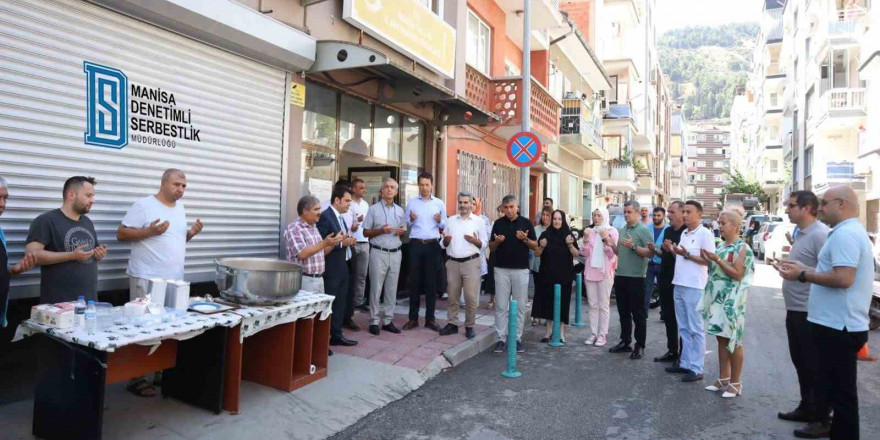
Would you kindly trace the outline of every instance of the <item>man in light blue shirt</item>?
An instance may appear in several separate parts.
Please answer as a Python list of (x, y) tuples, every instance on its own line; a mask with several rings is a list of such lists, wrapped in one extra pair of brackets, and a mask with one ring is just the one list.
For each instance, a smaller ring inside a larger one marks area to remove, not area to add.
[(409, 320), (404, 326), (403, 330), (410, 330), (417, 327), (420, 307), (420, 298), (423, 292), (426, 298), (425, 327), (439, 332), (440, 328), (435, 322), (434, 318), (436, 301), (438, 276), (441, 268), (441, 248), (439, 242), (442, 236), (441, 231), (445, 226), (447, 216), (444, 201), (433, 196), (433, 177), (430, 173), (424, 172), (418, 176), (419, 196), (408, 200), (406, 208), (406, 219), (410, 227), (409, 244), (409, 261), (410, 297)]
[[(820, 220), (833, 228), (819, 254), (817, 268), (811, 268), (798, 261), (787, 260), (779, 264), (779, 270), (783, 278), (811, 284), (808, 308), (808, 321), (812, 323), (812, 335), (819, 353), (820, 391), (826, 401), (832, 404), (833, 416), (829, 432), (831, 439), (859, 439), (857, 380), (857, 353), (868, 340), (869, 309), (872, 296), (873, 270), (873, 256), (869, 238), (863, 226), (858, 223), (859, 201), (852, 187), (838, 186), (826, 191), (819, 203)], [(822, 430), (823, 426), (809, 425), (803, 431), (809, 430), (813, 434)]]

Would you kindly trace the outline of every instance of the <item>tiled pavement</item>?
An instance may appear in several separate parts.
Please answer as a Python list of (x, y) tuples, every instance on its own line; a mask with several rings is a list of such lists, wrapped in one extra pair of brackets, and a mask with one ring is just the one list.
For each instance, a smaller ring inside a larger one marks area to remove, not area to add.
[[(423, 327), (425, 308), (420, 309), (420, 327), (398, 334), (382, 331), (377, 337), (368, 332), (369, 320), (369, 313), (355, 311), (354, 320), (362, 329), (356, 332), (345, 329), (344, 333), (347, 338), (358, 341), (358, 345), (353, 347), (332, 347), (334, 352), (408, 368), (421, 372), (433, 361), (443, 356), (444, 352), (467, 341), (464, 332), (464, 310), (460, 311), (459, 333), (455, 335), (441, 336), (436, 332)], [(486, 333), (493, 333), (494, 315), (487, 305), (489, 297), (484, 295), (481, 299), (474, 328), (477, 334), (477, 338), (484, 337)], [(398, 300), (394, 321), (396, 327), (401, 328), (408, 321), (409, 300)], [(442, 328), (447, 322), (447, 301), (438, 299), (435, 314), (436, 324)]]

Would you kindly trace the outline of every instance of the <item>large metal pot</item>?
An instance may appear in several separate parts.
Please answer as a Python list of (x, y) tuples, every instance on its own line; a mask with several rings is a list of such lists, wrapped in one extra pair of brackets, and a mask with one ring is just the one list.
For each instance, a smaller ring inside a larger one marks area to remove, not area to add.
[(221, 297), (234, 302), (251, 305), (267, 305), (283, 303), (292, 300), (299, 291), (301, 286), (303, 269), (301, 265), (286, 261), (267, 258), (223, 258), (215, 261), (216, 269), (216, 281)]

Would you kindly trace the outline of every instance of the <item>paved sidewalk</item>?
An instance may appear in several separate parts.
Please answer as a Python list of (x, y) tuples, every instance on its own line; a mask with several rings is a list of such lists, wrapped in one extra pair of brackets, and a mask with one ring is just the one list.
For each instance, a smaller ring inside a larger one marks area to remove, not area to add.
[[(347, 336), (360, 342), (356, 347), (332, 347), (335, 354), (330, 358), (328, 377), (290, 393), (244, 381), (241, 393), (241, 415), (232, 415), (226, 412), (217, 415), (172, 399), (157, 398), (151, 399), (138, 398), (126, 392), (124, 383), (108, 386), (105, 394), (104, 439), (186, 439), (234, 440), (255, 438), (324, 439), (344, 429), (370, 413), (406, 396), (443, 370), (455, 366), (489, 348), (496, 340), (492, 311), (485, 306), (489, 296), (483, 296), (478, 313), (476, 339), (466, 340), (463, 325), (458, 335), (441, 336), (436, 332), (421, 327), (398, 335), (387, 332), (374, 336), (368, 333), (368, 314), (357, 312), (354, 319), (363, 329), (357, 332), (346, 331)], [(30, 399), (0, 406), (0, 440), (31, 439), (33, 400)], [(407, 320), (408, 300), (401, 300), (395, 312), (395, 324), (400, 328)], [(436, 319), (441, 328), (446, 324), (446, 301), (438, 301)]]
[[(355, 312), (354, 320), (362, 329), (356, 332), (345, 330), (345, 337), (358, 341), (358, 345), (353, 347), (332, 347), (334, 352), (353, 356), (412, 369), (417, 371), (427, 379), (443, 369), (456, 365), (490, 346), (496, 341), (493, 312), (487, 306), (488, 296), (483, 295), (474, 328), (477, 335), (473, 340), (466, 339), (464, 325), (464, 311), (459, 312), (460, 317), (459, 333), (455, 335), (441, 336), (435, 331), (424, 328), (424, 307), (420, 311), (420, 327), (398, 334), (382, 331), (378, 337), (369, 333), (369, 313)], [(395, 311), (394, 324), (401, 329), (408, 319), (409, 301), (405, 299), (399, 301)], [(438, 300), (435, 314), (436, 324), (442, 328), (447, 322), (447, 300)], [(464, 350), (473, 346), (474, 350)]]

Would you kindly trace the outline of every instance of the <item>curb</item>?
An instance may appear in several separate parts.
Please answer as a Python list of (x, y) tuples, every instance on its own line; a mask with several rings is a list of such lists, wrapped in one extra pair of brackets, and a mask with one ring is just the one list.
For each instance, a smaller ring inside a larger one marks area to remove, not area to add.
[(480, 333), (473, 339), (461, 343), (444, 351), (442, 355), (452, 367), (458, 366), (465, 361), (492, 347), (498, 341), (497, 333), (494, 328), (490, 328)]

